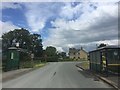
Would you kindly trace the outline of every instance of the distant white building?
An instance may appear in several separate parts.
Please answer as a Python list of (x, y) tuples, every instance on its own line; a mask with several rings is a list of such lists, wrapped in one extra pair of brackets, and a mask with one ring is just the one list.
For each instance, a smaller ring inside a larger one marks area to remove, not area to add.
[(69, 48), (69, 57), (70, 59), (79, 60), (87, 60), (88, 58), (87, 59), (88, 55), (88, 54), (81, 46), (81, 49), (71, 48)]

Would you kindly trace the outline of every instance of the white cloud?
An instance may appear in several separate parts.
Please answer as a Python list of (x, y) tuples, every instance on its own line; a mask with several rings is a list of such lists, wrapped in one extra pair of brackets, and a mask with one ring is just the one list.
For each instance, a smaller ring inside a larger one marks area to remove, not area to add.
[(30, 1), (26, 0), (0, 0), (3, 2), (75, 2), (73, 1), (79, 2), (83, 1), (86, 2), (90, 1), (91, 2), (118, 2), (120, 0), (28, 0)]
[(58, 9), (56, 9), (60, 7), (62, 3), (37, 3), (33, 2), (35, 3), (25, 3), (25, 5), (27, 9), (25, 15), (27, 19), (28, 24), (33, 32), (39, 32), (45, 27), (46, 23), (46, 22), (49, 18), (54, 16), (58, 14), (56, 13), (59, 13)]
[(65, 6), (61, 8), (61, 11), (60, 16), (63, 18), (70, 19), (74, 18), (74, 17), (77, 12), (77, 16), (78, 15), (82, 12), (80, 11), (79, 10), (80, 7), (81, 9), (82, 5), (80, 4), (75, 7), (72, 7), (72, 3), (65, 3)]
[[(79, 8), (77, 9), (66, 4), (66, 6), (62, 7), (67, 9), (63, 10), (62, 8), (62, 11), (60, 13), (61, 18), (57, 18), (56, 20), (51, 22), (52, 25), (57, 28), (52, 28), (49, 30), (50, 32), (49, 38), (43, 42), (43, 44), (44, 46), (51, 45), (61, 48), (63, 50), (69, 50), (65, 48), (72, 47), (84, 46), (87, 50), (89, 50), (96, 47), (96, 44), (103, 43), (101, 42), (107, 43), (111, 45), (113, 44), (113, 43), (117, 45), (118, 33), (118, 11), (117, 6), (119, 5), (112, 3), (91, 3), (85, 4), (83, 3), (82, 7), (81, 8), (78, 4)], [(81, 11), (84, 13), (80, 15), (74, 20), (69, 20), (67, 19), (72, 19), (74, 15), (73, 14), (74, 12), (78, 12)], [(98, 7), (97, 8), (91, 10), (89, 6), (91, 4), (92, 4)], [(62, 17), (63, 15), (63, 19)], [(88, 6), (85, 6), (86, 5)]]
[(96, 44), (100, 45), (98, 44), (104, 43), (110, 45), (118, 45), (118, 39), (112, 39), (114, 40), (110, 40), (98, 41), (99, 42)]
[(21, 5), (17, 3), (8, 2), (10, 3), (6, 2), (4, 2), (0, 4), (0, 9), (5, 9), (9, 8), (14, 9), (21, 9)]
[[(49, 31), (49, 36), (43, 42), (43, 44), (44, 48), (48, 46), (54, 46), (60, 51), (68, 51), (68, 48), (71, 47), (76, 47), (80, 48), (80, 46), (82, 46), (86, 48), (88, 50), (92, 49), (96, 47), (96, 44), (103, 43), (114, 44), (112, 43), (117, 44), (118, 24), (117, 20), (118, 18), (118, 5), (113, 3), (105, 3), (107, 0), (104, 2), (86, 2), (84, 1), (76, 5), (73, 4), (75, 3), (54, 3), (56, 2), (48, 3), (34, 3), (36, 2), (28, 3), (24, 3), (25, 7), (25, 13), (26, 19), (30, 28), (31, 28), (32, 32), (42, 32), (42, 30), (45, 26), (46, 28), (46, 22), (53, 17), (56, 19), (50, 22), (54, 28), (51, 28), (47, 31)], [(10, 22), (0, 22), (0, 23), (4, 24), (4, 29), (2, 29), (6, 32), (11, 29), (15, 28), (19, 28)], [(18, 7), (13, 5), (11, 8), (20, 8)], [(3, 8), (9, 8), (10, 8), (9, 4), (8, 7), (7, 6)]]
[(8, 22), (4, 22), (0, 21), (0, 30), (1, 28), (0, 32), (0, 36), (1, 38), (2, 34), (6, 33), (15, 29), (21, 28), (20, 27), (13, 25), (13, 23), (9, 21)]

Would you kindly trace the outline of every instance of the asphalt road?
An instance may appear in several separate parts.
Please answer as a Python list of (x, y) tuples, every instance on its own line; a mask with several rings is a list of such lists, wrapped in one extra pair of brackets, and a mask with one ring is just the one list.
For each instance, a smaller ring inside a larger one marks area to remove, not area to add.
[(43, 67), (28, 73), (12, 80), (8, 81), (4, 83), (3, 84), (3, 88), (110, 88), (110, 86), (105, 83), (101, 81), (94, 81), (94, 77), (90, 75), (89, 75), (83, 71), (79, 70), (75, 65), (79, 62), (54, 62), (52, 63), (51, 63)]

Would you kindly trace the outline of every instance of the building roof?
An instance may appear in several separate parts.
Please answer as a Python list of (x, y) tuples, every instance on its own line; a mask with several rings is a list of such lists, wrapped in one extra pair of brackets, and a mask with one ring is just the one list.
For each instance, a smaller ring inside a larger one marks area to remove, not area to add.
[(17, 48), (15, 47), (11, 47), (7, 49), (11, 50), (17, 50)]
[(18, 48), (14, 47), (7, 48), (10, 50), (17, 50), (21, 52), (27, 52), (27, 49)]
[(83, 51), (86, 53), (87, 53), (83, 48), (79, 49), (73, 48), (69, 48), (69, 53), (76, 53), (82, 50)]
[(83, 51), (83, 52), (87, 53), (84, 49), (80, 49), (79, 51)]
[(69, 53), (73, 53), (77, 52), (77, 49), (73, 48), (69, 48)]
[(95, 50), (89, 51), (92, 52), (97, 51), (105, 49), (120, 49), (120, 46), (118, 45), (108, 45), (110, 46), (105, 46), (97, 49)]

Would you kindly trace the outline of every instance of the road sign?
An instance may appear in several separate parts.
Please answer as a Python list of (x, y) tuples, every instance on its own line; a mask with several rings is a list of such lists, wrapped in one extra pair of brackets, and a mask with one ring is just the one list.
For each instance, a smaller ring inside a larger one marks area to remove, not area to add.
[(34, 54), (31, 54), (31, 58), (34, 58)]

